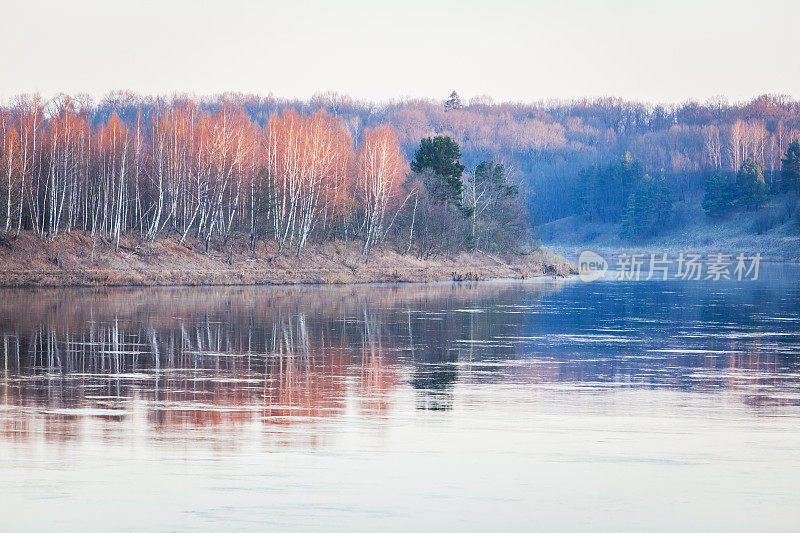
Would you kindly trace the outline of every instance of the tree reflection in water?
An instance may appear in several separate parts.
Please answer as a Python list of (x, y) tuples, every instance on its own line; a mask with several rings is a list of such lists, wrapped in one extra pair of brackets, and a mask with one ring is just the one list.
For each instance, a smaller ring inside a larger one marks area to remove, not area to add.
[[(0, 328), (3, 362), (0, 392), (4, 413), (0, 420), (2, 437), (16, 439), (35, 433), (56, 441), (79, 438), (88, 420), (104, 423), (111, 439), (116, 427), (143, 423), (161, 438), (196, 433), (232, 434), (255, 426), (277, 444), (293, 444), (284, 428), (305, 423), (311, 445), (325, 441), (326, 431), (314, 431), (322, 421), (333, 421), (353, 414), (379, 422), (392, 416), (394, 404), (410, 396), (412, 405), (419, 410), (448, 410), (454, 407), (458, 385), (470, 388), (486, 383), (512, 383), (533, 387), (542, 383), (684, 388), (694, 390), (732, 389), (753, 407), (797, 402), (797, 385), (786, 378), (798, 369), (798, 288), (795, 284), (739, 286), (671, 283), (607, 284), (499, 282), (495, 283), (341, 287), (282, 287), (3, 291), (0, 300)], [(753, 385), (772, 390), (762, 395)], [(785, 321), (766, 320), (780, 315)]]

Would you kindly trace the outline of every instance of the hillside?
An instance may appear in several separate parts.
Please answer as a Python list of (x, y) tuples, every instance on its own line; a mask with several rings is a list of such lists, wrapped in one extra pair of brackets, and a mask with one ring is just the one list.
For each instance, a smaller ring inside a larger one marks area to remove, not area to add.
[(614, 254), (633, 250), (657, 253), (700, 252), (707, 254), (714, 253), (760, 253), (767, 260), (800, 261), (800, 218), (779, 198), (757, 211), (739, 211), (721, 219), (707, 217), (701, 207), (701, 197), (696, 196), (688, 200), (676, 204), (673, 210), (672, 223), (663, 231), (651, 238), (637, 241), (626, 240), (620, 237), (620, 224), (589, 223), (577, 216), (567, 217), (539, 226), (536, 230), (543, 244), (566, 257), (574, 257), (579, 250), (590, 249), (601, 253)]

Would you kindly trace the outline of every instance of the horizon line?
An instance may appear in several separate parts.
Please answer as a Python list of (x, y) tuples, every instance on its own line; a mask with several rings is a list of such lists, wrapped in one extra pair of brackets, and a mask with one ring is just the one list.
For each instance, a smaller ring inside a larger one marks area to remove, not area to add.
[[(324, 90), (316, 92), (308, 97), (275, 95), (272, 91), (265, 93), (230, 90), (213, 93), (201, 93), (177, 90), (168, 92), (152, 93), (141, 92), (130, 89), (111, 89), (101, 96), (88, 92), (58, 92), (50, 94), (43, 94), (39, 91), (19, 92), (8, 96), (0, 94), (0, 107), (11, 107), (16, 99), (37, 96), (48, 102), (64, 96), (74, 99), (88, 97), (94, 107), (117, 96), (130, 96), (146, 99), (175, 99), (184, 97), (201, 102), (215, 101), (228, 96), (264, 99), (273, 99), (278, 102), (308, 104), (318, 98), (340, 97), (357, 104), (385, 107), (411, 102), (440, 103), (446, 101), (449, 95), (442, 97), (403, 95), (394, 98), (380, 99), (359, 98), (346, 93), (333, 90)], [(462, 97), (463, 108), (474, 105), (489, 106), (501, 106), (505, 105), (537, 107), (559, 107), (583, 102), (595, 103), (605, 101), (614, 101), (648, 107), (678, 108), (691, 104), (701, 104), (718, 103), (727, 107), (746, 106), (762, 98), (771, 98), (800, 104), (800, 97), (788, 93), (776, 92), (762, 92), (751, 97), (733, 100), (723, 93), (704, 98), (691, 98), (675, 102), (636, 99), (613, 95), (591, 95), (572, 97), (548, 97), (531, 100), (496, 100), (489, 94), (477, 94), (467, 98)], [(489, 98), (489, 103), (470, 104), (469, 101), (478, 98)]]

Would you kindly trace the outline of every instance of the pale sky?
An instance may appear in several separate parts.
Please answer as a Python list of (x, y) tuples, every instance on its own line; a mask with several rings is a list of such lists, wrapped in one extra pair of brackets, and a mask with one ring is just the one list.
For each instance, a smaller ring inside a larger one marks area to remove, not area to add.
[(735, 102), (768, 92), (800, 97), (800, 0), (726, 1), (685, 0), (648, 2), (582, 0), (578, 1), (470, 0), (439, 2), (435, 0), (351, 0), (258, 2), (242, 0), (183, 1), (77, 0), (0, 0), (0, 100), (5, 102), (20, 92), (38, 92), (48, 97), (58, 93), (88, 93), (97, 98), (114, 89), (127, 89), (146, 94), (168, 94), (176, 91), (207, 95), (230, 91), (303, 98), (329, 90), (378, 101), (410, 96), (442, 99), (454, 89), (465, 99), (486, 93), (498, 101), (533, 101), (550, 98), (616, 96), (643, 101), (673, 103), (722, 95)]

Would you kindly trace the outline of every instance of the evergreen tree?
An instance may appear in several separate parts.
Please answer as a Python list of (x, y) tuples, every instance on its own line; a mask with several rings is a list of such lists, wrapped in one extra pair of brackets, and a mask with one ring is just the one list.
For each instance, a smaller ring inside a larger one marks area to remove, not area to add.
[(453, 91), (445, 102), (444, 107), (445, 111), (449, 111), (455, 109), (461, 109), (463, 106), (461, 102), (460, 97), (456, 91)]
[(623, 219), (621, 230), (622, 236), (630, 239), (655, 235), (669, 220), (672, 208), (672, 199), (669, 186), (664, 178), (651, 178), (645, 174), (643, 179), (638, 183), (635, 190), (631, 193)]
[(702, 206), (708, 216), (719, 217), (726, 215), (733, 209), (737, 198), (737, 190), (735, 184), (726, 178), (722, 170), (718, 167), (706, 180), (705, 185), (705, 193)]
[(461, 177), (465, 168), (459, 161), (461, 154), (458, 144), (448, 136), (437, 136), (435, 137), (422, 139), (419, 148), (415, 151), (414, 159), (411, 163), (411, 169), (418, 173), (428, 169), (432, 170), (439, 179), (433, 190), (428, 191), (436, 202), (453, 202), (459, 206), (463, 185)]
[(591, 166), (580, 171), (578, 179), (578, 199), (580, 210), (589, 220), (615, 223), (620, 221), (624, 215), (629, 198), (645, 175), (642, 163), (630, 154), (626, 152), (622, 158), (606, 166)]
[(781, 176), (782, 176), (781, 184), (784, 191), (795, 191), (800, 192), (800, 140), (794, 139), (787, 148), (785, 157), (781, 160), (782, 164)]
[(621, 195), (625, 201), (628, 197), (638, 185), (641, 180), (645, 177), (643, 167), (641, 161), (633, 157), (630, 152), (626, 152), (613, 169), (616, 179), (621, 187)]
[(737, 175), (738, 199), (740, 204), (749, 209), (753, 208), (757, 208), (765, 204), (769, 199), (769, 188), (765, 181), (761, 164), (749, 157), (742, 165)]

